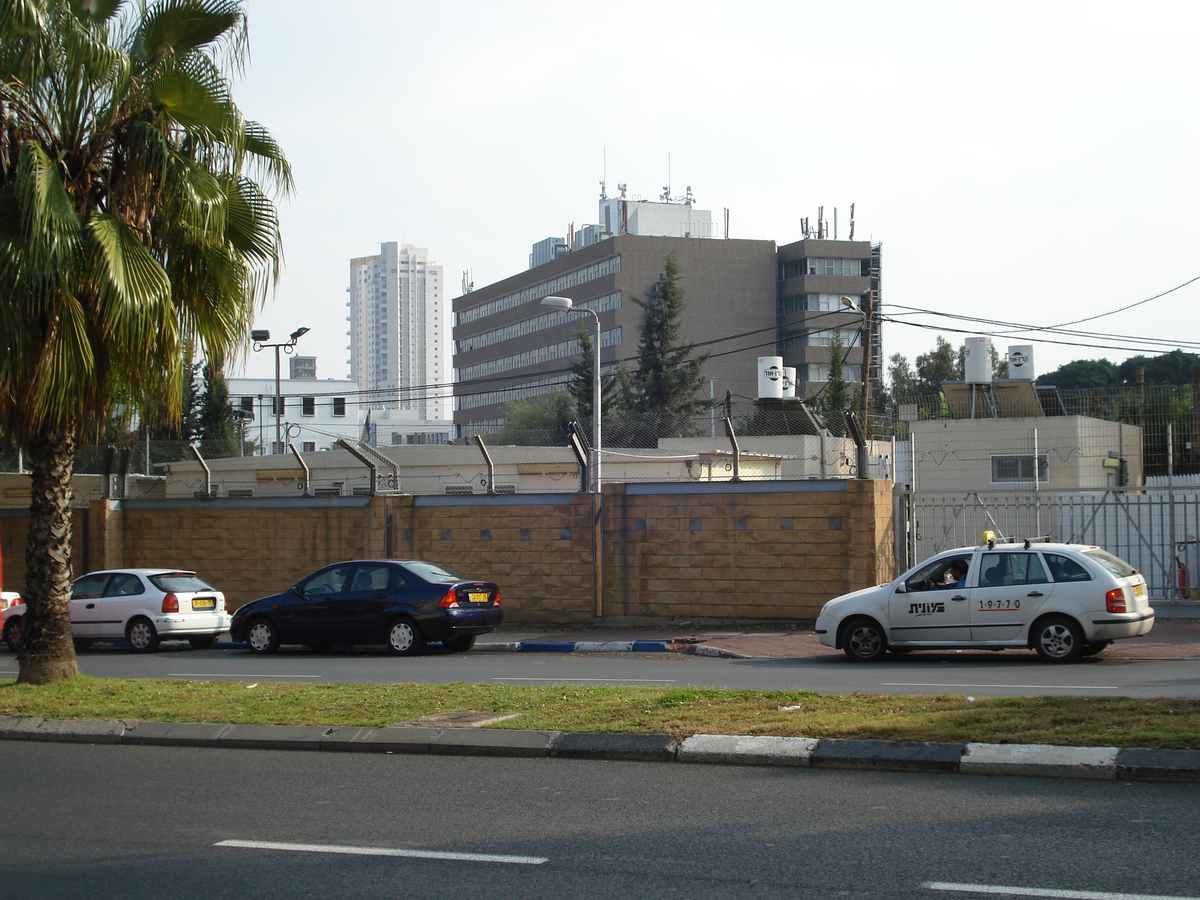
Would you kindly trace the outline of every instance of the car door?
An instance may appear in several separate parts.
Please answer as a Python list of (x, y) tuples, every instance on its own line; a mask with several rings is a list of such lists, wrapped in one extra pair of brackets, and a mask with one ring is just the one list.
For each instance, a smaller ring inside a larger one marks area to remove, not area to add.
[(72, 636), (76, 638), (96, 638), (100, 636), (101, 599), (105, 596), (110, 573), (96, 573), (82, 576), (73, 582), (72, 595), (69, 602)]
[[(976, 574), (975, 554), (960, 553), (934, 559), (921, 566), (894, 589), (889, 601), (889, 642), (893, 644), (914, 643), (966, 643), (970, 638), (970, 586)], [(957, 587), (949, 583), (951, 567), (957, 559), (969, 563), (964, 585)]]
[(321, 570), (299, 585), (296, 591), (297, 601), (288, 605), (285, 639), (305, 644), (328, 644), (337, 642), (347, 637), (340, 623), (343, 592), (351, 581), (354, 564), (343, 564)]
[(971, 601), (971, 631), (973, 640), (988, 642), (1016, 641), (1024, 628), (1040, 610), (1053, 593), (1054, 588), (1040, 554), (1034, 551), (997, 550), (980, 553), (979, 584), (974, 590)]
[(396, 600), (397, 574), (392, 567), (378, 563), (364, 563), (357, 565), (348, 586), (338, 598), (335, 616), (339, 633), (347, 640), (378, 641), (384, 632), (384, 613)]
[(95, 601), (99, 614), (97, 619), (98, 633), (100, 637), (119, 639), (124, 637), (126, 624), (136, 613), (145, 611), (151, 614), (161, 609), (161, 599), (156, 603), (151, 603), (145, 585), (139, 576), (128, 572), (118, 572), (110, 575), (103, 596)]

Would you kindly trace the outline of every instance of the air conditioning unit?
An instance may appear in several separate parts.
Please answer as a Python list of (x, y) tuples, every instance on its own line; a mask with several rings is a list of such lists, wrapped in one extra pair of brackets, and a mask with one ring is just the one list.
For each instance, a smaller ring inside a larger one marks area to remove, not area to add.
[(328, 485), (314, 487), (313, 492), (313, 496), (320, 497), (328, 497), (341, 496), (343, 492), (344, 482), (335, 482)]
[(245, 488), (231, 488), (227, 490), (226, 495), (227, 498), (249, 499), (254, 497), (254, 488), (250, 487)]
[(498, 483), (494, 485), (494, 494), (516, 494), (517, 490), (517, 485), (514, 483)]
[(219, 497), (220, 485), (216, 484), (212, 484), (209, 491), (200, 490), (194, 491), (193, 495), (195, 499), (213, 499)]
[(448, 484), (444, 486), (444, 494), (449, 495), (459, 496), (466, 495), (471, 495), (475, 492), (472, 484)]

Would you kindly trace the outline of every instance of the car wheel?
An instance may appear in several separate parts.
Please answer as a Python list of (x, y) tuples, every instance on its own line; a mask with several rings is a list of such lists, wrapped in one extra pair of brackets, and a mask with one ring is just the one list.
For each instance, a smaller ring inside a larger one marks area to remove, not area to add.
[(134, 652), (142, 653), (155, 651), (158, 647), (161, 640), (152, 622), (144, 617), (136, 617), (128, 623), (126, 630), (126, 637)]
[(443, 639), (442, 643), (445, 650), (452, 653), (459, 653), (468, 651), (474, 646), (476, 639), (476, 635), (469, 635), (452, 638)]
[(1091, 642), (1085, 643), (1083, 647), (1082, 656), (1093, 656), (1105, 650), (1112, 642), (1110, 641), (1100, 641), (1098, 642)]
[(19, 651), (22, 637), (22, 616), (11, 616), (4, 626), (3, 633), (3, 638), (9, 650), (15, 653)]
[(271, 620), (264, 618), (259, 618), (254, 620), (248, 625), (246, 642), (251, 652), (257, 654), (269, 653), (277, 650), (280, 644), (279, 635), (275, 625)]
[(850, 620), (843, 628), (841, 641), (844, 652), (853, 660), (867, 662), (880, 660), (887, 651), (887, 640), (882, 628), (874, 620), (867, 618), (856, 618)]
[(1033, 647), (1042, 660), (1052, 662), (1071, 662), (1077, 660), (1084, 653), (1084, 636), (1079, 624), (1064, 616), (1052, 616), (1038, 621), (1033, 636)]
[(386, 637), (389, 648), (393, 654), (404, 656), (415, 654), (423, 647), (424, 641), (417, 626), (410, 620), (405, 618), (399, 618), (392, 621), (388, 628)]
[(192, 648), (199, 650), (205, 650), (215, 648), (219, 640), (220, 635), (204, 635), (202, 636), (193, 636), (188, 639)]

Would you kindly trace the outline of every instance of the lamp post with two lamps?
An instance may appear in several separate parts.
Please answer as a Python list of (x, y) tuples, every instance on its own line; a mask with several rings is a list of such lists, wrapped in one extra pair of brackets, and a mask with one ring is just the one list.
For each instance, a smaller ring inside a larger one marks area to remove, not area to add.
[(601, 326), (599, 315), (595, 310), (585, 307), (576, 308), (571, 298), (555, 296), (547, 296), (541, 301), (542, 305), (564, 311), (591, 314), (595, 319), (595, 337), (593, 365), (593, 401), (592, 469), (591, 488), (593, 493), (601, 494), (601, 388), (600, 359)]
[(270, 339), (270, 331), (263, 329), (252, 330), (253, 351), (258, 352), (264, 349), (273, 348), (275, 352), (275, 395), (273, 401), (273, 410), (275, 418), (276, 439), (273, 452), (282, 452), (282, 443), (281, 422), (283, 409), (282, 405), (280, 363), (280, 349), (289, 354), (293, 353), (297, 340), (311, 329), (305, 327), (300, 327), (291, 333), (287, 342), (275, 343), (267, 343)]

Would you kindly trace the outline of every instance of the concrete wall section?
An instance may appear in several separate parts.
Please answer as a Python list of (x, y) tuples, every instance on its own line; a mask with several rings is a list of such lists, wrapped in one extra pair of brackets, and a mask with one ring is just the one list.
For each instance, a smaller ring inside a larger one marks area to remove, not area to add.
[[(162, 565), (194, 570), (224, 592), (231, 607), (286, 588), (316, 568), (342, 559), (392, 557), (434, 560), (467, 577), (498, 581), (507, 621), (584, 624), (600, 615), (655, 618), (800, 620), (814, 618), (826, 599), (891, 577), (891, 484), (881, 481), (833, 480), (694, 484), (611, 484), (604, 487), (600, 576), (604, 591), (597, 602), (594, 515), (596, 497), (587, 493), (449, 497), (407, 495), (351, 498), (143, 501), (96, 501), (76, 515), (74, 569), (79, 574), (90, 569)], [(4, 589), (23, 590), (26, 518), (14, 512), (0, 516), (0, 540), (5, 556)]]

